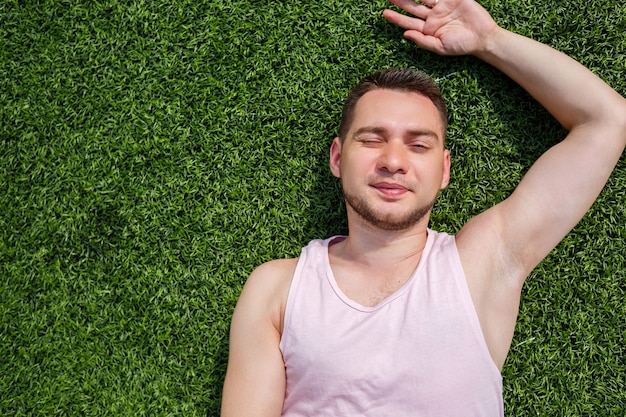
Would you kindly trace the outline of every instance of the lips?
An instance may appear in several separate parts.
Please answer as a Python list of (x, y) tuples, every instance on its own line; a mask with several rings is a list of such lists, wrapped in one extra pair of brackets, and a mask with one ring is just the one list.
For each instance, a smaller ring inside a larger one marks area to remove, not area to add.
[(396, 183), (384, 182), (379, 182), (370, 185), (384, 195), (391, 198), (402, 196), (410, 190), (406, 187)]

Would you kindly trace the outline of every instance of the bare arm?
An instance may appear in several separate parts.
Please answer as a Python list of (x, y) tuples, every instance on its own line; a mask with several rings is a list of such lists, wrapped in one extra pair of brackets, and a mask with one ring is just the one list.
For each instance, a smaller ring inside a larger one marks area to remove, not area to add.
[(490, 214), (499, 218), (503, 239), (511, 253), (526, 269), (524, 276), (541, 261), (576, 224), (593, 203), (604, 186), (621, 155), (626, 144), (626, 101), (595, 75), (574, 60), (542, 44), (501, 29), (491, 37), (485, 49), (477, 52), (477, 56), (500, 69), (521, 85), (545, 107), (569, 132), (565, 140), (550, 149), (534, 164), (512, 195)]
[(262, 265), (253, 272), (245, 285), (234, 312), (231, 326), (228, 368), (224, 385), (221, 417), (277, 417), (281, 414), (285, 393), (285, 370), (279, 346), (282, 328), (282, 317), (290, 281), (297, 260), (278, 260)]
[(390, 0), (416, 17), (401, 15), (392, 11), (385, 11), (385, 19), (407, 30), (404, 36), (424, 48), (443, 55), (472, 54), (501, 70), (533, 95), (569, 132), (566, 138), (539, 158), (509, 198), (468, 222), (457, 236), (457, 242), (468, 281), (487, 341), (497, 365), (502, 365), (512, 336), (522, 284), (530, 272), (576, 224), (597, 198), (626, 146), (626, 101), (595, 75), (574, 60), (547, 46), (498, 27), (485, 10), (472, 0), (439, 0), (438, 4), (428, 1), (432, 8), (417, 4), (410, 0)]

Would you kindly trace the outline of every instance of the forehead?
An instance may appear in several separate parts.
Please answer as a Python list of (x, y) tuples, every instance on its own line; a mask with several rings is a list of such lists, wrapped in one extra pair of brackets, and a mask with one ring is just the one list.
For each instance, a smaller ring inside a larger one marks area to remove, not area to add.
[(355, 106), (354, 117), (350, 130), (353, 132), (365, 126), (380, 127), (391, 129), (429, 129), (441, 133), (443, 129), (443, 123), (439, 112), (431, 100), (425, 96), (415, 92), (385, 89), (377, 89), (368, 92), (362, 96)]

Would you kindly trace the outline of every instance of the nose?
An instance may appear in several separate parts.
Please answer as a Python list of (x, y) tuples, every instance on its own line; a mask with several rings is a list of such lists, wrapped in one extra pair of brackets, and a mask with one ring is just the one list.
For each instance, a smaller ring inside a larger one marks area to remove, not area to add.
[(385, 171), (391, 173), (406, 173), (408, 166), (407, 150), (403, 143), (399, 143), (398, 141), (388, 141), (381, 150), (380, 157), (379, 155), (377, 168), (382, 171)]

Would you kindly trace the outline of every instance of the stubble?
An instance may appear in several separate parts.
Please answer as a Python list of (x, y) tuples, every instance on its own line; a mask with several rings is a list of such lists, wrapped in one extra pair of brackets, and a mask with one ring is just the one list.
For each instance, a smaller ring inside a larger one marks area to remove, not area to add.
[(362, 196), (347, 192), (344, 188), (343, 193), (347, 206), (351, 207), (357, 215), (361, 217), (366, 222), (375, 227), (389, 231), (399, 231), (408, 229), (421, 221), (426, 216), (430, 213), (436, 201), (436, 197), (430, 202), (418, 207), (415, 207), (404, 214), (400, 213), (383, 213), (378, 210)]

